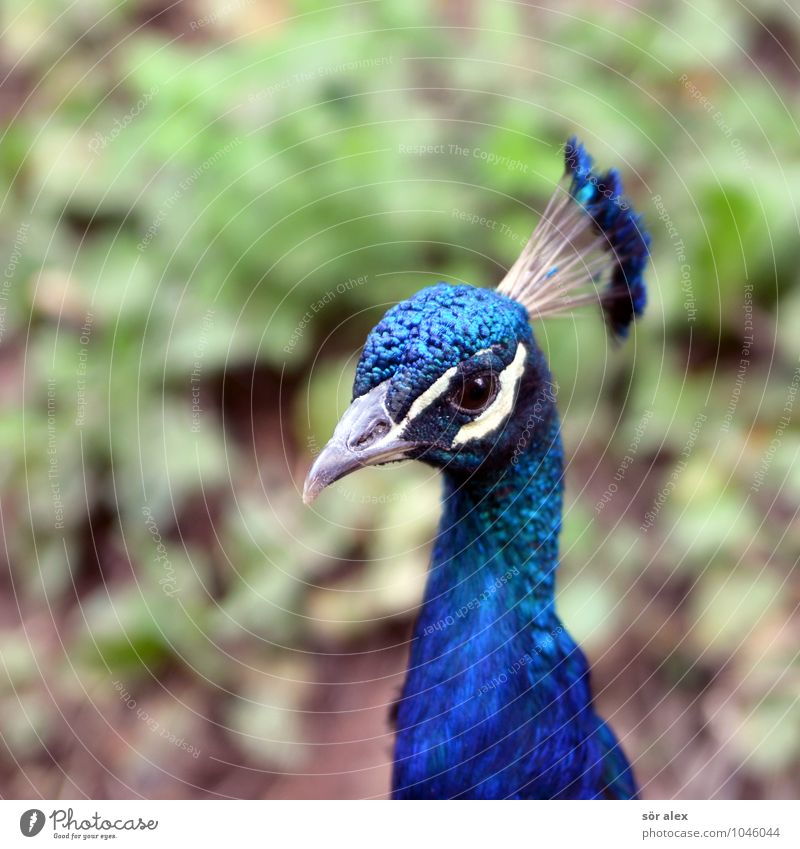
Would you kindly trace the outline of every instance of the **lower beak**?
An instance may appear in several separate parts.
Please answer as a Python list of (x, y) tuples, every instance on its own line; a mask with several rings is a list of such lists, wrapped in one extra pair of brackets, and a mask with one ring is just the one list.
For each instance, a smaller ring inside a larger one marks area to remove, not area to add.
[(353, 401), (336, 426), (334, 434), (313, 463), (305, 482), (303, 500), (306, 504), (311, 503), (324, 488), (359, 468), (407, 458), (413, 443), (403, 440), (400, 435), (403, 428), (393, 422), (386, 409), (385, 400), (389, 381), (385, 381)]

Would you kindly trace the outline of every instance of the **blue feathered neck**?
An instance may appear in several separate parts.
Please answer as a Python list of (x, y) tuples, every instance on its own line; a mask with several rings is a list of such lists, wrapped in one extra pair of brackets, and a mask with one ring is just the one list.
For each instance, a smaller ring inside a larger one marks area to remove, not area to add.
[(398, 708), (393, 794), (395, 798), (584, 798), (635, 796), (632, 774), (611, 732), (593, 711), (585, 658), (561, 625), (554, 608), (554, 585), (562, 507), (562, 449), (556, 412), (506, 468), (464, 481), (445, 472), (444, 511), (435, 547), (425, 596), (413, 639), (408, 676)]

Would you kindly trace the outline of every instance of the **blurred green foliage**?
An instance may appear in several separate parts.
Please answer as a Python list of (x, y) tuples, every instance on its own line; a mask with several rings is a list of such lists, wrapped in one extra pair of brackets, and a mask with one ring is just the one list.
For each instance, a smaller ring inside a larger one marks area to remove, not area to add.
[[(462, 5), (362, 3), (324, 8), (311, 2), (146, 4), (43, 0), (6, 15), (0, 249), (6, 268), (0, 341), (0, 465), (6, 589), (0, 612), (0, 778), (4, 794), (280, 795), (281, 779), (258, 770), (324, 772), (310, 744), (337, 719), (328, 711), (336, 657), (381, 646), (365, 675), (382, 680), (403, 670), (402, 640), (419, 598), (437, 511), (438, 487), (428, 469), (409, 467), (361, 473), (309, 510), (299, 504), (298, 481), (346, 403), (358, 348), (385, 308), (437, 279), (493, 285), (516, 256), (560, 173), (560, 143), (575, 131), (602, 164), (618, 164), (655, 237), (648, 314), (625, 349), (614, 348), (592, 312), (538, 326), (556, 376), (570, 462), (559, 601), (566, 623), (589, 650), (602, 706), (625, 738), (649, 795), (796, 795), (800, 744), (797, 666), (800, 442), (791, 393), (800, 356), (797, 203), (800, 192), (796, 20), (773, 4), (572, 4), (551, 11), (492, 0)], [(168, 745), (119, 698), (120, 680), (160, 726), (203, 750), (199, 758)], [(347, 770), (357, 758), (341, 743), (334, 770)], [(627, 455), (633, 455), (613, 496), (601, 503)], [(353, 795), (385, 792), (369, 774)], [(641, 526), (666, 492), (651, 528)]]

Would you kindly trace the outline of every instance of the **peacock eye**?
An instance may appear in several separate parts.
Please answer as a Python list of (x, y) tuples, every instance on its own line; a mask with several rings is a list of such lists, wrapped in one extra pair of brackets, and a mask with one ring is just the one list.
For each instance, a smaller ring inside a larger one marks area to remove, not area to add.
[(494, 372), (483, 372), (463, 377), (460, 387), (456, 391), (453, 397), (453, 402), (457, 408), (465, 412), (474, 413), (484, 410), (494, 398), (497, 392), (497, 380)]

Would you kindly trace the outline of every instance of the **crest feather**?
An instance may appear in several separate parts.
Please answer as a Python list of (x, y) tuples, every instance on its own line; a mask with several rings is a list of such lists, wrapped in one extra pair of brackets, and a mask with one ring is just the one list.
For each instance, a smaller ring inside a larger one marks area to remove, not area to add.
[(633, 320), (641, 315), (646, 303), (646, 289), (643, 276), (648, 260), (650, 239), (641, 219), (623, 193), (621, 177), (615, 168), (603, 173), (593, 171), (593, 159), (574, 136), (564, 146), (565, 174), (522, 252), (498, 287), (499, 292), (517, 300), (525, 306), (533, 318), (567, 313), (584, 304), (600, 302), (607, 324), (616, 337), (625, 337)]

